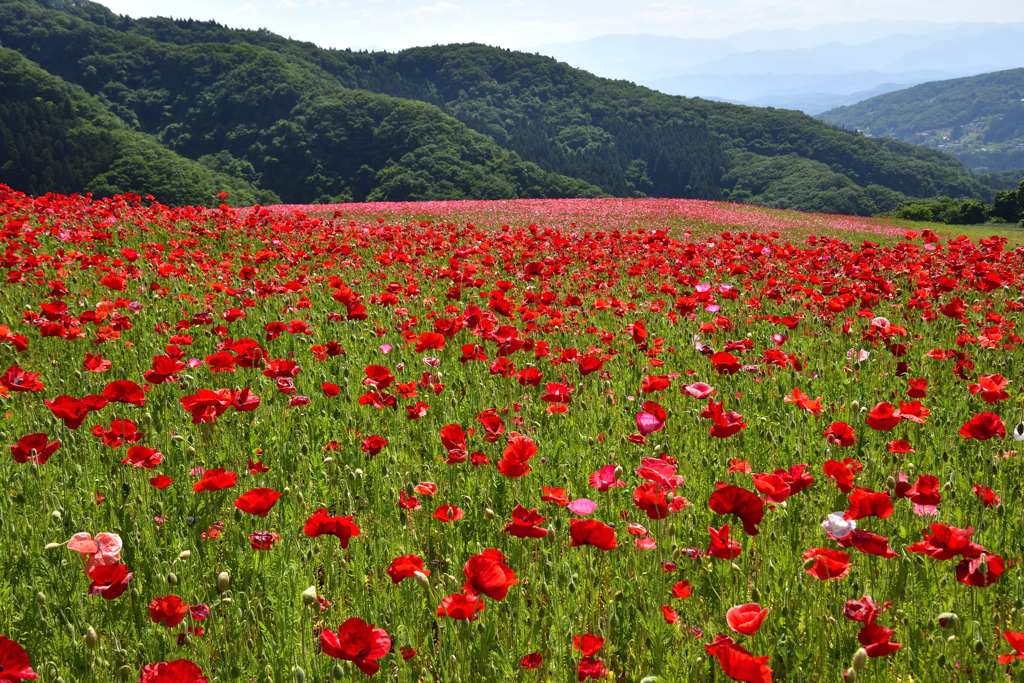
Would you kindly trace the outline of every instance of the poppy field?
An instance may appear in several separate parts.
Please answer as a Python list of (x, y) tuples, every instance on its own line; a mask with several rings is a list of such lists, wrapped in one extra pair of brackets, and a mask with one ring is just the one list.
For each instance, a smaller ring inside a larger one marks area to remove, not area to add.
[(4, 244), (0, 362), (0, 530), (0, 682), (285, 683), (385, 680), (407, 683), (493, 681), (1010, 681), (1024, 668), (1022, 469), (1017, 449), (1024, 437), (1021, 366), (1024, 252), (999, 236), (974, 240), (883, 221), (682, 200), (572, 200), (171, 209), (147, 198), (28, 197), (0, 186), (0, 236)]

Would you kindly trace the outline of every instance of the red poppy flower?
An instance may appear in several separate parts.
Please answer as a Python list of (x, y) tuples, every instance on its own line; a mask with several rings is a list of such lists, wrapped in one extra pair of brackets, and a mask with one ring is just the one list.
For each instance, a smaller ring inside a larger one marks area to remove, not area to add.
[(151, 469), (163, 461), (163, 455), (155, 449), (148, 448), (140, 445), (136, 445), (127, 451), (126, 457), (121, 461), (121, 465), (130, 464), (135, 467)]
[(759, 531), (757, 527), (761, 522), (764, 514), (764, 504), (761, 498), (750, 491), (734, 485), (727, 485), (716, 490), (711, 496), (708, 504), (711, 510), (722, 515), (734, 514), (740, 518), (745, 532), (749, 535), (758, 535)]
[(787, 470), (777, 469), (772, 473), (781, 478), (784, 483), (789, 487), (790, 495), (796, 495), (814, 483), (814, 477), (807, 472), (808, 464), (798, 464), (790, 466)]
[(680, 496), (668, 497), (669, 487), (653, 482), (647, 482), (634, 489), (633, 499), (636, 506), (646, 514), (648, 518), (657, 520), (666, 518), (670, 513), (683, 509), (688, 506), (688, 501)]
[(269, 471), (269, 467), (263, 465), (262, 460), (257, 461), (255, 463), (249, 459), (247, 459), (247, 469), (250, 474), (258, 474)]
[(986, 486), (976, 484), (972, 489), (973, 493), (977, 496), (985, 508), (994, 508), (1001, 504), (1001, 498), (995, 494), (993, 490)]
[(563, 507), (568, 506), (569, 502), (570, 502), (564, 489), (560, 487), (547, 487), (541, 486), (542, 492), (541, 502), (552, 502)]
[[(1007, 631), (1003, 633), (1003, 637), (1014, 650), (1013, 654), (1006, 654), (998, 656), (998, 663), (1005, 665), (1010, 664), (1013, 659), (1024, 659), (1024, 633), (1019, 633)], [(2, 661), (2, 656), (0, 656), (0, 661)]]
[(280, 535), (272, 531), (258, 531), (248, 536), (252, 549), (260, 551), (270, 550), (274, 544), (280, 539)]
[(592, 545), (602, 550), (607, 551), (617, 547), (617, 542), (613, 528), (601, 522), (591, 519), (580, 520), (575, 518), (570, 520), (570, 534), (571, 540), (570, 547), (586, 545)]
[(361, 444), (361, 451), (372, 456), (379, 454), (382, 449), (388, 444), (388, 440), (383, 437), (375, 435), (364, 438)]
[(728, 523), (717, 530), (712, 527), (707, 527), (711, 538), (709, 547), (707, 553), (718, 559), (729, 560), (734, 559), (740, 555), (742, 551), (740, 544), (730, 538), (730, 528)]
[(457, 593), (444, 598), (439, 605), (436, 612), (436, 616), (447, 616), (457, 620), (475, 620), (478, 613), (484, 609), (485, 605), (483, 597), (462, 593)]
[(431, 482), (419, 482), (414, 488), (414, 492), (423, 495), (433, 496), (437, 490), (437, 485)]
[(688, 581), (683, 580), (673, 585), (672, 593), (673, 597), (680, 599), (684, 599), (690, 596), (692, 589)]
[(12, 365), (0, 378), (0, 384), (9, 391), (14, 392), (38, 392), (44, 389), (45, 385), (37, 379), (43, 373), (30, 373), (23, 370), (17, 365)]
[(727, 473), (734, 473), (751, 474), (752, 470), (747, 460), (742, 460), (735, 458), (729, 460), (729, 467)]
[(746, 683), (772, 683), (773, 670), (766, 665), (771, 658), (769, 656), (755, 657), (742, 647), (735, 644), (731, 637), (720, 635), (711, 643), (704, 646), (708, 654), (716, 657), (725, 675), (732, 679)]
[(416, 342), (415, 349), (417, 353), (422, 353), (429, 349), (439, 350), (445, 348), (445, 337), (439, 333), (427, 331), (420, 334)]
[(20, 464), (31, 462), (39, 464), (45, 464), (49, 458), (61, 445), (61, 441), (48, 442), (48, 436), (44, 433), (36, 433), (19, 438), (17, 445), (10, 447), (14, 461)]
[(501, 458), (496, 465), (499, 471), (505, 476), (511, 478), (516, 478), (524, 476), (532, 470), (527, 463), (536, 454), (538, 449), (533, 440), (524, 435), (513, 432), (509, 437)]
[(974, 528), (961, 529), (933, 522), (929, 527), (932, 533), (924, 533), (925, 540), (913, 544), (907, 547), (907, 551), (915, 553), (925, 554), (935, 560), (949, 560), (959, 556), (970, 559), (976, 558), (982, 555), (985, 551), (983, 547), (970, 541)]
[(450, 424), (441, 429), (440, 434), (442, 445), (450, 452), (454, 450), (467, 451), (466, 434), (458, 424)]
[(517, 382), (522, 386), (539, 386), (539, 385), (543, 378), (543, 374), (535, 367), (528, 367), (520, 370), (516, 373)]
[(894, 509), (888, 492), (876, 492), (867, 488), (855, 487), (849, 497), (850, 508), (845, 514), (845, 518), (849, 520), (858, 520), (866, 517), (874, 516), (884, 520), (893, 514)]
[(539, 653), (531, 653), (524, 656), (521, 661), (521, 665), (525, 671), (539, 668), (543, 662), (543, 656)]
[(741, 634), (751, 636), (758, 631), (769, 612), (769, 608), (762, 609), (759, 604), (755, 603), (746, 604), (735, 606), (728, 610), (726, 614), (726, 620), (729, 627), (734, 631)]
[(164, 475), (160, 475), (156, 477), (150, 478), (149, 483), (155, 488), (159, 490), (165, 489), (176, 480)]
[(851, 545), (862, 552), (878, 556), (886, 559), (890, 559), (899, 556), (888, 545), (888, 538), (863, 530), (855, 529), (850, 534), (848, 538)]
[(111, 361), (103, 359), (102, 354), (94, 354), (86, 353), (83, 365), (83, 370), (97, 373), (104, 372), (111, 369), (112, 365)]
[(850, 572), (852, 565), (848, 554), (842, 551), (825, 548), (813, 548), (806, 551), (803, 556), (805, 572), (809, 575), (820, 580), (832, 580), (845, 577)]
[(407, 495), (405, 490), (399, 490), (399, 507), (406, 510), (416, 510), (421, 509), (422, 505), (416, 497)]
[(416, 656), (417, 651), (413, 648), (400, 647), (400, 652), (404, 662)]
[(591, 657), (599, 651), (603, 646), (605, 642), (604, 638), (591, 634), (582, 634), (573, 636), (573, 644), (576, 651), (580, 652), (583, 657)]
[(906, 440), (894, 440), (889, 442), (887, 449), (889, 453), (900, 454), (914, 453), (915, 451)]
[(326, 397), (331, 398), (336, 397), (340, 392), (340, 386), (330, 383), (324, 382), (320, 384)]
[(1004, 561), (1002, 557), (994, 554), (985, 553), (973, 559), (963, 559), (956, 567), (956, 579), (964, 584), (976, 587), (986, 587), (996, 583), (1004, 570)]
[(899, 411), (891, 404), (887, 402), (880, 402), (870, 411), (865, 421), (872, 429), (880, 431), (891, 431), (900, 421), (902, 417)]
[(869, 623), (863, 626), (857, 636), (858, 640), (865, 648), (869, 657), (878, 657), (885, 656), (894, 652), (901, 648), (901, 644), (890, 642), (890, 639), (895, 632), (890, 629), (882, 627), (874, 623)]
[(868, 624), (873, 623), (878, 614), (878, 610), (872, 598), (866, 595), (860, 600), (848, 600), (844, 607), (844, 616), (853, 621)]
[(1005, 425), (999, 416), (988, 412), (983, 412), (975, 416), (961, 427), (959, 434), (963, 436), (965, 440), (972, 438), (982, 440), (986, 440), (996, 436), (1003, 440), (1006, 435)]
[(667, 624), (674, 624), (679, 622), (679, 617), (675, 609), (668, 605), (662, 605), (661, 608), (664, 617)]
[(160, 598), (155, 598), (149, 603), (148, 608), (149, 614), (153, 622), (158, 624), (162, 623), (168, 628), (173, 628), (182, 622), (189, 613), (189, 605), (176, 596), (171, 595)]
[(845, 493), (849, 493), (853, 489), (854, 475), (862, 470), (862, 464), (858, 461), (846, 457), (843, 462), (832, 460), (827, 461), (823, 467), (824, 473), (835, 481), (838, 489)]
[(64, 422), (65, 427), (71, 430), (76, 430), (84, 421), (90, 411), (89, 405), (83, 401), (79, 400), (67, 395), (61, 395), (52, 400), (44, 399), (44, 404), (50, 409), (54, 416), (60, 419)]
[(416, 572), (422, 573), (426, 576), (430, 575), (430, 569), (424, 569), (424, 563), (423, 559), (416, 555), (405, 555), (394, 559), (385, 571), (391, 579), (394, 585), (406, 578), (413, 578)]
[(308, 537), (317, 537), (323, 535), (333, 535), (338, 539), (342, 548), (347, 548), (351, 538), (360, 536), (360, 528), (352, 522), (353, 516), (343, 517), (334, 517), (330, 516), (327, 509), (320, 508), (306, 520), (303, 531)]
[(510, 587), (519, 583), (513, 571), (501, 561), (496, 559), (486, 551), (483, 553), (471, 556), (464, 566), (464, 573), (467, 579), (463, 587), (466, 592), (473, 595), (478, 595), (482, 594), (493, 600), (500, 601), (504, 599)]
[(256, 488), (248, 491), (240, 496), (234, 503), (234, 507), (246, 513), (265, 518), (273, 507), (278, 499), (282, 494), (274, 490), (267, 488)]
[(848, 447), (853, 445), (857, 440), (855, 436), (853, 428), (845, 422), (833, 422), (827, 430), (823, 434), (829, 443), (843, 447)]
[(376, 661), (388, 653), (391, 647), (391, 641), (384, 629), (375, 629), (373, 624), (368, 624), (360, 619), (354, 617), (347, 620), (339, 626), (336, 633), (326, 628), (321, 632), (321, 647), (324, 653), (335, 658), (353, 662), (365, 675), (374, 675), (381, 668)]
[[(94, 567), (87, 576), (94, 581), (88, 588), (88, 595), (100, 594), (105, 600), (113, 600), (122, 595), (134, 574), (129, 572), (126, 565), (118, 563)], [(0, 681), (3, 680), (2, 671), (0, 671)]]
[(760, 473), (753, 475), (752, 479), (755, 487), (761, 495), (765, 497), (768, 501), (777, 503), (785, 501), (791, 494), (790, 486), (777, 474)]
[(449, 522), (461, 520), (464, 516), (464, 511), (457, 507), (449, 504), (438, 507), (432, 515), (432, 517), (444, 522)]
[(129, 380), (117, 380), (107, 384), (102, 393), (103, 398), (110, 402), (117, 402), (133, 404), (141, 407), (145, 405), (145, 395), (142, 388), (137, 384)]
[(138, 683), (208, 683), (209, 677), (203, 676), (201, 668), (187, 658), (172, 661), (143, 665)]
[(933, 475), (919, 475), (918, 479), (912, 488), (906, 492), (906, 497), (916, 504), (933, 506), (938, 505), (941, 501), (941, 485), (939, 479)]
[(917, 399), (926, 398), (927, 396), (928, 381), (925, 379), (919, 378), (909, 380), (909, 389), (905, 392), (908, 397)]
[(1004, 377), (997, 374), (991, 375), (979, 376), (977, 384), (970, 384), (968, 388), (972, 395), (979, 395), (986, 404), (996, 404), (1010, 397), (1009, 393), (1004, 390), (1009, 384), (1008, 380)]
[(621, 487), (627, 485), (624, 481), (618, 480), (615, 473), (616, 465), (606, 465), (596, 472), (592, 473), (589, 477), (590, 487), (598, 489), (599, 492), (605, 492), (612, 488)]
[(588, 657), (584, 657), (578, 662), (577, 669), (577, 681), (583, 681), (589, 678), (597, 680), (605, 678), (607, 674), (607, 670), (603, 663)]
[(540, 538), (544, 537), (548, 534), (548, 530), (538, 525), (544, 522), (546, 518), (540, 515), (536, 509), (528, 510), (521, 505), (516, 505), (512, 513), (513, 521), (507, 523), (504, 532), (509, 534), (518, 538)]
[(726, 352), (718, 352), (711, 356), (710, 361), (719, 375), (730, 375), (734, 374), (740, 370), (742, 365), (733, 355)]
[(237, 480), (237, 473), (225, 471), (225, 468), (216, 468), (216, 469), (204, 471), (201, 480), (193, 484), (193, 488), (195, 492), (208, 491), (215, 491), (235, 487)]

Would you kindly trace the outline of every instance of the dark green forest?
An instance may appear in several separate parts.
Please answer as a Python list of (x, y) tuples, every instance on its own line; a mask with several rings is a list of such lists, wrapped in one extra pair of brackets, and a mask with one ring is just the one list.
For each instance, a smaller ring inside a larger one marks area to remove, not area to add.
[[(0, 44), (35, 62), (53, 76), (80, 87), (129, 131), (145, 134), (175, 154), (296, 203), (379, 200), (596, 196), (650, 196), (719, 199), (812, 211), (866, 215), (887, 212), (916, 199), (992, 200), (996, 188), (969, 173), (956, 158), (937, 150), (890, 139), (868, 138), (793, 111), (757, 108), (666, 95), (623, 81), (603, 79), (548, 58), (474, 44), (413, 48), (395, 54), (328, 50), (261, 31), (234, 30), (208, 21), (124, 18), (85, 0), (0, 0)], [(19, 149), (19, 159), (37, 154)]]

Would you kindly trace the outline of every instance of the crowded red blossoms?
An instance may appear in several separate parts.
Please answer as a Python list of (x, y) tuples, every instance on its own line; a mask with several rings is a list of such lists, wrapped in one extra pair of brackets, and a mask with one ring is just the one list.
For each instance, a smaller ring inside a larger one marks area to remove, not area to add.
[(998, 237), (975, 240), (876, 221), (677, 200), (595, 200), (171, 209), (146, 198), (27, 197), (0, 187), (4, 271), (0, 432), (11, 456), (0, 460), (0, 520), (9, 540), (0, 567), (0, 638), (0, 680), (185, 682), (366, 680), (429, 681), (638, 681), (1015, 680), (1024, 655), (1020, 441), (1024, 441), (1021, 365), (1024, 251)]

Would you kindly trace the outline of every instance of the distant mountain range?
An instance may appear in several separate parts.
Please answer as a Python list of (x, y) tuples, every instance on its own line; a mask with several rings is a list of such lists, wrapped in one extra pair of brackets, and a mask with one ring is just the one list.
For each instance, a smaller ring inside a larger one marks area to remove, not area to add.
[(1024, 67), (969, 77), (932, 82), (868, 99), (853, 105), (838, 108), (819, 114), (818, 118), (829, 123), (859, 130), (866, 135), (894, 138), (942, 150), (959, 158), (970, 169), (977, 173), (997, 172), (1024, 168)]
[(889, 22), (872, 20), (798, 30), (748, 31), (720, 39), (692, 39), (643, 35), (605, 35), (590, 40), (528, 48), (605, 77), (628, 80), (670, 94), (707, 98), (751, 105), (795, 109), (812, 114), (924, 82), (961, 77), (1024, 66), (1024, 23), (1007, 24), (985, 23)]

